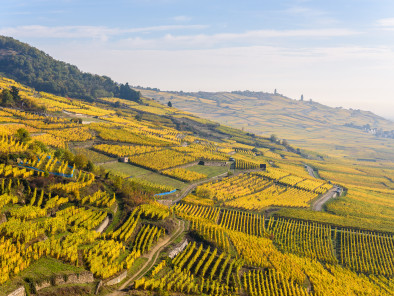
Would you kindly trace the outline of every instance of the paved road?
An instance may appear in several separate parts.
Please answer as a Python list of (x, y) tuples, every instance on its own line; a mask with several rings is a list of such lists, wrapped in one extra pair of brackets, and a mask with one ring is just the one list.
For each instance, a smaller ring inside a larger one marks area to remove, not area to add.
[(337, 196), (337, 193), (338, 187), (335, 186), (332, 188), (324, 194), (317, 200), (315, 202), (313, 205), (312, 209), (315, 211), (321, 211), (323, 210), (323, 206), (328, 200)]
[(212, 177), (208, 179), (205, 179), (195, 183), (191, 184), (181, 191), (180, 195), (179, 196), (176, 200), (172, 201), (172, 204), (176, 204), (177, 203), (185, 197), (191, 192), (198, 186), (204, 183), (208, 183), (209, 182), (217, 179), (221, 177), (224, 177), (228, 175), (228, 172), (226, 172), (219, 175)]
[(314, 172), (313, 168), (307, 165), (305, 165), (306, 168), (310, 176), (313, 176), (311, 177), (316, 178), (316, 176)]
[[(342, 188), (338, 186), (333, 186), (333, 188), (332, 188), (324, 194), (317, 200), (315, 202), (312, 207), (313, 210), (316, 211), (321, 211), (323, 210), (323, 206), (326, 202), (332, 198), (336, 197), (338, 194), (338, 190), (342, 191)], [(307, 165), (305, 165), (306, 168), (310, 176), (311, 176), (314, 178), (316, 178), (313, 168)]]

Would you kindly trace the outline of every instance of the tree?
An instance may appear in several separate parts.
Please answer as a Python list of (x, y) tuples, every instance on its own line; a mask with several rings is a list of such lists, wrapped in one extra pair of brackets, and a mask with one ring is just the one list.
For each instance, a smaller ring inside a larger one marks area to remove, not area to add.
[(14, 102), (13, 97), (11, 93), (8, 89), (4, 89), (1, 94), (2, 104), (4, 106), (9, 106), (13, 104)]
[(131, 89), (128, 83), (124, 84), (121, 84), (119, 88), (119, 97), (122, 99), (129, 100), (137, 102), (141, 102), (140, 96), (141, 96), (140, 92), (134, 91), (136, 90)]
[(272, 134), (270, 137), (270, 141), (274, 143), (276, 143), (278, 140), (276, 136), (277, 135)]
[(29, 144), (29, 149), (34, 152), (37, 153), (44, 152), (48, 152), (48, 149), (44, 143), (40, 141), (34, 141), (34, 142)]
[(16, 100), (20, 99), (19, 93), (19, 89), (17, 87), (13, 86), (12, 85), (11, 90), (10, 92), (13, 97), (14, 100)]
[(168, 101), (168, 105), (167, 103), (168, 107), (172, 107), (172, 102), (170, 101)]
[(54, 156), (59, 159), (61, 159), (65, 151), (63, 150), (65, 149), (59, 148), (58, 147), (54, 153)]
[(92, 172), (94, 169), (94, 165), (92, 161), (88, 160), (86, 167), (86, 170), (90, 172)]
[(74, 162), (75, 166), (79, 169), (82, 169), (86, 167), (88, 163), (88, 161), (87, 157), (83, 154), (76, 154), (74, 158)]
[(63, 154), (62, 155), (63, 160), (68, 162), (69, 163), (73, 163), (74, 159), (74, 157), (73, 153), (69, 150), (64, 150)]
[(20, 141), (25, 143), (31, 140), (30, 134), (29, 133), (26, 129), (22, 128), (21, 128), (17, 130), (16, 134), (16, 138)]

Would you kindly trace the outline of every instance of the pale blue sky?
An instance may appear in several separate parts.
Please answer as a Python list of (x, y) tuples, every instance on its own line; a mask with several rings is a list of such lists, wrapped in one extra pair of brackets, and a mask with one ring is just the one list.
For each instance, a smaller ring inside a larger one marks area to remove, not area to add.
[(299, 0), (275, 1), (228, 1), (127, 0), (121, 1), (33, 0), (29, 1), (1, 0), (0, 34), (10, 36), (38, 47), (58, 59), (77, 65), (81, 70), (110, 76), (117, 81), (138, 85), (156, 87), (167, 90), (199, 91), (241, 90), (272, 91), (276, 87), (280, 93), (298, 99), (303, 92), (305, 99), (311, 98), (328, 105), (358, 108), (372, 111), (394, 119), (394, 0), (343, 0), (317, 1)]

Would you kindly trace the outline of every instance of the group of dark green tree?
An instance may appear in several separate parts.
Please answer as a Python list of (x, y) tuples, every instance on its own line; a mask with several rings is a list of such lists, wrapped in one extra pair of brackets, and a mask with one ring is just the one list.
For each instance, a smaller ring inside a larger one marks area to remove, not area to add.
[(140, 92), (133, 90), (128, 83), (124, 84), (119, 84), (115, 82), (110, 78), (106, 76), (95, 75), (80, 71), (76, 66), (56, 60), (45, 53), (25, 43), (20, 42), (10, 37), (0, 36), (0, 50), (1, 54), (0, 63), (0, 75), (16, 80), (37, 90), (51, 93), (62, 96), (80, 99), (88, 101), (93, 101), (97, 98), (102, 97), (117, 97), (128, 100), (140, 102)]

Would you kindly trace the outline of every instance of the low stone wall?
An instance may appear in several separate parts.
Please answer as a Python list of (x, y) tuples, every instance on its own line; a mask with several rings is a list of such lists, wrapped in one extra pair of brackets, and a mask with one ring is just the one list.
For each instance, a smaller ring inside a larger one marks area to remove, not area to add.
[(59, 276), (55, 277), (54, 282), (55, 285), (74, 284), (79, 284), (90, 283), (94, 281), (94, 278), (92, 273), (90, 272), (84, 272), (80, 274), (73, 274), (66, 276), (68, 277), (63, 276)]
[(79, 274), (61, 275), (55, 277), (53, 281), (49, 280), (44, 281), (34, 286), (36, 291), (49, 287), (53, 285), (58, 286), (68, 284), (82, 284), (95, 282), (94, 281), (93, 273), (86, 271)]
[(104, 231), (104, 230), (108, 225), (110, 221), (109, 217), (107, 216), (99, 226), (97, 227), (96, 232), (99, 232), (100, 233)]
[(230, 162), (224, 161), (204, 161), (204, 166), (225, 166), (229, 164), (230, 164)]
[(9, 294), (6, 296), (26, 296), (26, 292), (24, 287), (22, 287), (24, 286), (20, 287)]
[(5, 214), (0, 214), (0, 224), (7, 222), (7, 218), (6, 218)]
[(169, 257), (172, 259), (173, 258), (179, 253), (185, 249), (188, 244), (188, 242), (186, 239), (182, 244), (174, 249), (169, 253)]
[(106, 282), (104, 285), (107, 286), (115, 285), (119, 283), (124, 280), (127, 276), (127, 271), (122, 272), (119, 276), (118, 276)]
[(173, 202), (174, 201), (166, 199), (164, 200), (165, 199), (161, 200), (160, 199), (156, 200), (157, 202), (163, 205), (168, 206), (172, 206)]

